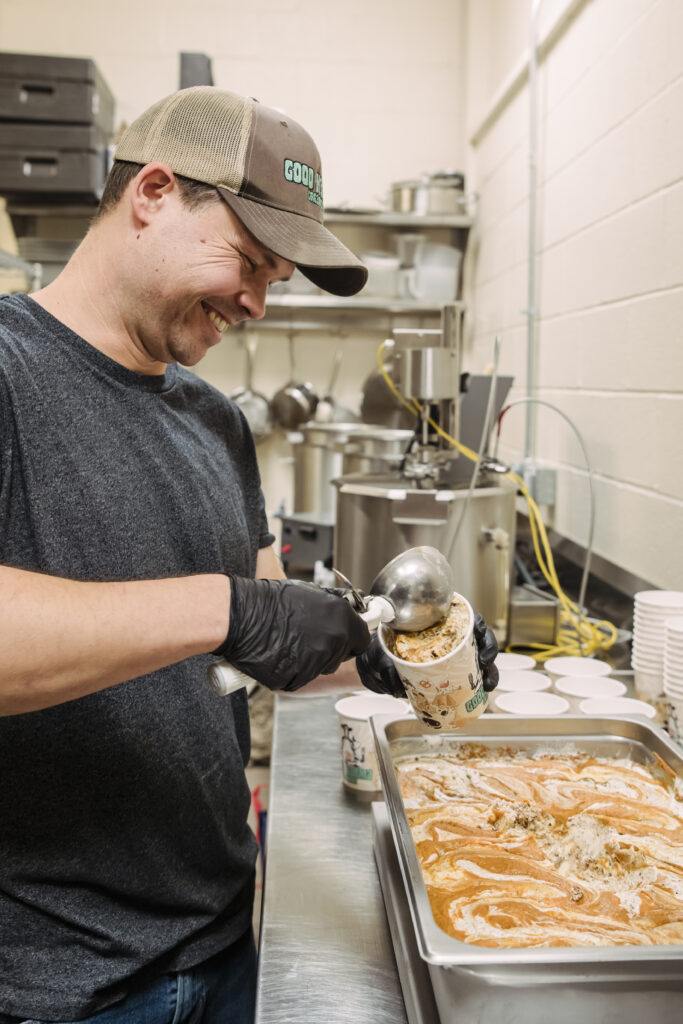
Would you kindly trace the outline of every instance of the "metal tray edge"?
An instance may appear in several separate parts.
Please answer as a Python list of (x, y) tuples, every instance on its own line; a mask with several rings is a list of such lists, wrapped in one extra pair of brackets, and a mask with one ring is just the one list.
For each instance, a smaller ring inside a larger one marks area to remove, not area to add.
[[(514, 965), (526, 965), (531, 971), (554, 964), (559, 966), (574, 965), (584, 971), (588, 965), (600, 964), (602, 980), (619, 980), (628, 965), (630, 977), (640, 967), (646, 972), (659, 966), (658, 979), (662, 979), (661, 969), (671, 967), (671, 977), (680, 978), (683, 945), (572, 947), (501, 949), (473, 946), (454, 939), (439, 928), (433, 917), (393, 765), (390, 742), (399, 736), (425, 736), (436, 744), (448, 738), (464, 742), (486, 737), (499, 737), (509, 740), (549, 738), (569, 741), (587, 737), (614, 736), (646, 745), (683, 778), (683, 755), (663, 730), (642, 719), (626, 716), (591, 718), (579, 715), (521, 717), (488, 713), (464, 729), (448, 733), (436, 733), (417, 719), (374, 714), (371, 720), (384, 795), (398, 859), (421, 957), (430, 964), (476, 970), (483, 968), (505, 972)], [(583, 975), (581, 980), (592, 980)]]

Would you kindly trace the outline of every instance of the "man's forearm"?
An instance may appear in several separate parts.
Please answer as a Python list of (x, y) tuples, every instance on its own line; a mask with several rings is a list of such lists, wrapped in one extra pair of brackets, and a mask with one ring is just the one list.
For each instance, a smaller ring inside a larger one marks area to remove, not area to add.
[(192, 656), (212, 651), (226, 638), (229, 621), (229, 583), (226, 576), (211, 574), (161, 580), (105, 583), (86, 583), (0, 566), (0, 715), (16, 714), (48, 707), (118, 684)]

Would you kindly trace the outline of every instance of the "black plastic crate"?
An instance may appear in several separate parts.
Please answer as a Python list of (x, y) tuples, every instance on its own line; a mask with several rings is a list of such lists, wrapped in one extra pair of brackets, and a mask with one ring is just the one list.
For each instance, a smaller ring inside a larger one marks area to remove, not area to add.
[(0, 120), (27, 122), (54, 122), (68, 124), (95, 124), (102, 133), (108, 136), (112, 133), (114, 125), (114, 97), (92, 59), (86, 58), (47, 56), (42, 55), (0, 52)]

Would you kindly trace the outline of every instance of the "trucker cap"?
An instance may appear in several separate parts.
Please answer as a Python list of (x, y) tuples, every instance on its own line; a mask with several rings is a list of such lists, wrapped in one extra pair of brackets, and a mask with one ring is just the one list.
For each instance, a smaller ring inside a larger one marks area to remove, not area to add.
[(259, 242), (279, 256), (296, 264), (304, 275), (324, 290), (344, 297), (357, 293), (367, 281), (367, 271), (359, 259), (324, 226), (321, 163), (319, 153), (310, 135), (292, 118), (251, 98), (207, 85), (180, 90), (154, 104), (132, 123), (123, 134), (115, 151), (114, 160), (145, 164), (155, 161), (166, 163), (177, 174), (215, 186), (222, 197)]

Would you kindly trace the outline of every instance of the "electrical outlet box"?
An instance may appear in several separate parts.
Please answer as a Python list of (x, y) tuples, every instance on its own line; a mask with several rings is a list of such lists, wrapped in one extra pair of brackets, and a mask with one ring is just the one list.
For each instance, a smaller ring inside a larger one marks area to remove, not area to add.
[(515, 464), (512, 468), (515, 473), (522, 477), (534, 501), (539, 505), (554, 506), (556, 501), (557, 483), (557, 471), (553, 468), (539, 466), (530, 461)]
[(556, 644), (560, 622), (560, 602), (554, 595), (550, 595), (528, 584), (524, 584), (513, 588), (511, 596), (507, 643), (511, 645), (520, 645), (536, 643), (551, 645)]

